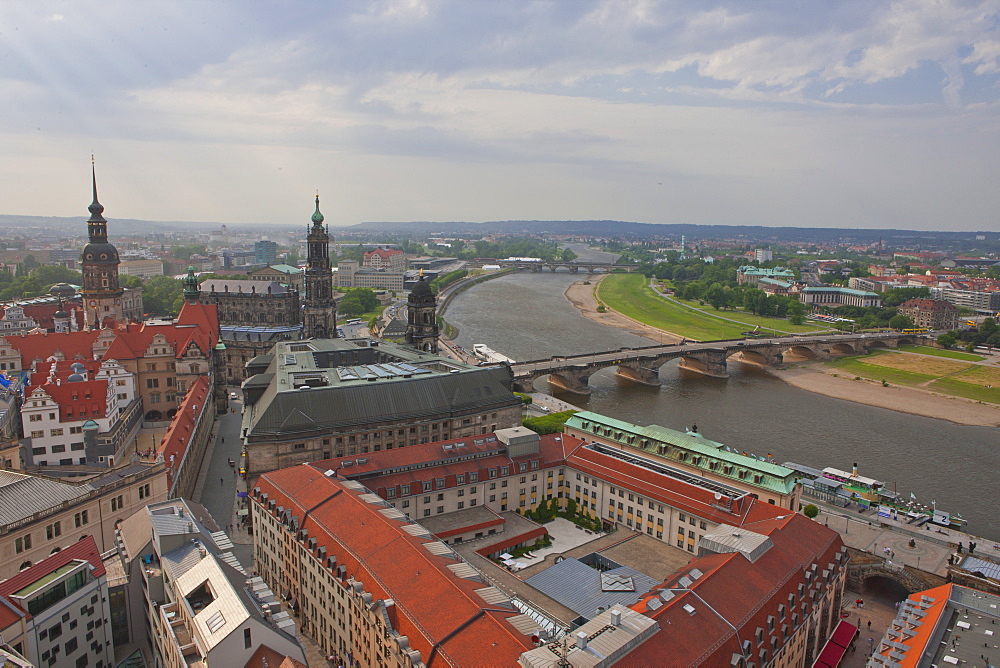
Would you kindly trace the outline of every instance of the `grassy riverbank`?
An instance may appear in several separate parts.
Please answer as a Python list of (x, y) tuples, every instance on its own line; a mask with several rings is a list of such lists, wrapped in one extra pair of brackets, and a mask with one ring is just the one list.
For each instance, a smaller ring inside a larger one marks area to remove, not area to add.
[(828, 362), (828, 366), (854, 376), (899, 385), (922, 388), (942, 394), (1000, 405), (1000, 368), (969, 363), (965, 361), (934, 356), (908, 355), (889, 350), (873, 351), (867, 355), (842, 358)]
[(605, 306), (639, 322), (689, 338), (699, 340), (707, 340), (740, 338), (742, 333), (757, 327), (779, 333), (801, 333), (818, 330), (816, 325), (793, 325), (784, 319), (758, 316), (742, 311), (728, 311), (713, 312), (710, 306), (703, 306), (695, 302), (678, 303), (660, 296), (650, 288), (646, 278), (639, 274), (613, 274), (603, 278), (598, 288), (597, 296)]

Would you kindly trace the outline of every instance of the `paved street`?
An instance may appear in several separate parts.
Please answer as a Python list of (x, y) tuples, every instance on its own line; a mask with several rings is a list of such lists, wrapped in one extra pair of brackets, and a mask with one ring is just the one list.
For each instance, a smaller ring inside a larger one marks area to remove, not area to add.
[[(233, 537), (234, 547), (233, 553), (247, 569), (252, 568), (252, 546), (249, 540), (239, 540), (247, 534), (229, 527), (235, 523), (237, 483), (243, 483), (236, 474), (238, 467), (230, 467), (227, 460), (231, 458), (238, 463), (240, 452), (240, 433), (242, 400), (229, 400), (229, 413), (218, 417), (213, 432), (215, 436), (206, 453), (206, 459), (195, 494), (196, 500), (206, 507), (220, 528)], [(241, 484), (239, 489), (244, 490), (246, 486)]]

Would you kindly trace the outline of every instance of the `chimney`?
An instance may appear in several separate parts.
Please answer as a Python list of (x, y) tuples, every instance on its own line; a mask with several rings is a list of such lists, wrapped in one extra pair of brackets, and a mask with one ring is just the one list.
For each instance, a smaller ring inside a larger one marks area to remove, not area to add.
[(621, 625), (621, 620), (622, 614), (620, 610), (611, 610), (611, 626), (617, 627)]
[(587, 639), (588, 637), (586, 632), (581, 631), (576, 634), (575, 639), (575, 647), (582, 650), (587, 648), (588, 641)]

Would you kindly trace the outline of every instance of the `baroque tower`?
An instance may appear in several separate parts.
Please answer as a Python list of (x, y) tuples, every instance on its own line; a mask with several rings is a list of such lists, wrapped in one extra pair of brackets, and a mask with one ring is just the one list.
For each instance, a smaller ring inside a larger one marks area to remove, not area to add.
[(110, 318), (118, 322), (122, 321), (122, 298), (124, 291), (119, 285), (118, 267), (120, 263), (118, 252), (114, 245), (108, 243), (107, 222), (102, 215), (104, 210), (98, 199), (96, 183), (96, 171), (92, 162), (93, 201), (88, 208), (91, 214), (87, 224), (89, 240), (81, 254), (81, 269), (83, 277), (83, 287), (81, 291), (86, 327), (100, 329), (105, 319)]
[(406, 343), (422, 351), (434, 353), (438, 352), (438, 338), (439, 332), (436, 313), (436, 299), (422, 271), (416, 284), (410, 292), (407, 303), (407, 312), (408, 320), (405, 338)]
[(328, 228), (323, 225), (324, 217), (319, 208), (319, 197), (317, 193), (315, 211), (312, 216), (312, 224), (308, 232), (307, 239), (308, 256), (304, 279), (305, 295), (303, 313), (303, 335), (308, 338), (336, 338), (336, 306), (333, 296), (333, 285), (331, 267), (329, 256), (329, 244), (330, 240)]

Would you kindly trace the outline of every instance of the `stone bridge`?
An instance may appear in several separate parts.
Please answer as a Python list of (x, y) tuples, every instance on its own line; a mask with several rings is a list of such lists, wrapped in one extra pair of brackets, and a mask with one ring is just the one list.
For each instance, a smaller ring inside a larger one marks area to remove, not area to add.
[(679, 359), (681, 368), (717, 378), (728, 378), (728, 360), (736, 355), (739, 361), (766, 366), (780, 365), (788, 353), (807, 358), (823, 360), (838, 356), (861, 354), (873, 348), (885, 347), (896, 348), (901, 343), (915, 343), (918, 335), (889, 333), (885, 334), (865, 334), (730, 340), (658, 345), (598, 353), (569, 356), (515, 363), (512, 367), (517, 392), (531, 392), (536, 379), (548, 376), (550, 384), (575, 394), (590, 394), (589, 377), (601, 369), (615, 366), (619, 376), (644, 385), (660, 386), (659, 367), (672, 360)]
[(619, 264), (598, 262), (576, 261), (563, 262), (559, 261), (545, 262), (513, 261), (500, 260), (487, 263), (498, 265), (503, 269), (514, 268), (534, 272), (566, 270), (571, 273), (578, 273), (584, 269), (588, 274), (601, 273), (608, 273), (615, 271), (630, 273), (637, 269), (639, 265), (633, 264)]
[(942, 585), (946, 583), (947, 579), (939, 575), (910, 566), (899, 564), (890, 564), (885, 558), (860, 550), (848, 547), (848, 552), (850, 557), (847, 568), (847, 588), (858, 592), (863, 591), (863, 585), (866, 580), (874, 578), (883, 578), (895, 582), (904, 588), (910, 594)]

